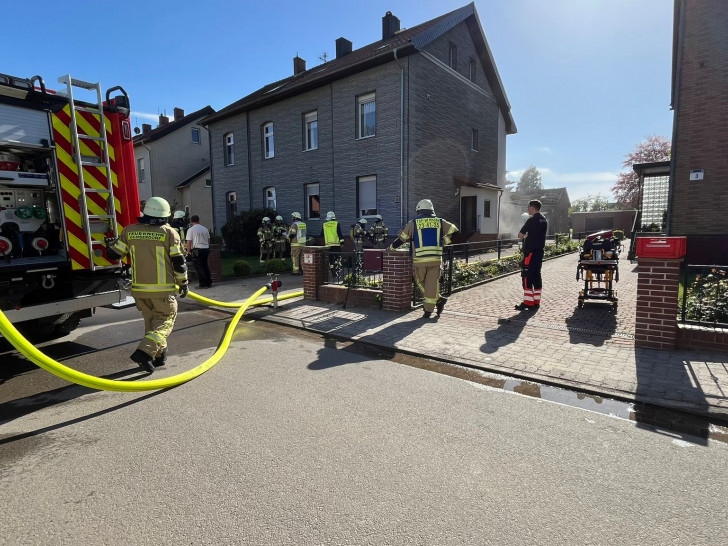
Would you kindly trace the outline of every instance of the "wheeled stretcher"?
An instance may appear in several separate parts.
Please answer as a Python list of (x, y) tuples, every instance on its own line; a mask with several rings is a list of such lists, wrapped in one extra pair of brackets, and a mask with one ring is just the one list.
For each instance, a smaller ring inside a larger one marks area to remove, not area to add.
[(621, 247), (620, 241), (614, 237), (612, 231), (600, 231), (587, 237), (580, 251), (580, 258), (577, 268), (576, 281), (584, 280), (584, 287), (580, 291), (578, 299), (578, 307), (583, 308), (585, 300), (600, 300), (609, 302), (616, 312), (618, 304), (617, 292), (614, 288), (614, 282), (619, 282), (619, 273), (618, 264)]

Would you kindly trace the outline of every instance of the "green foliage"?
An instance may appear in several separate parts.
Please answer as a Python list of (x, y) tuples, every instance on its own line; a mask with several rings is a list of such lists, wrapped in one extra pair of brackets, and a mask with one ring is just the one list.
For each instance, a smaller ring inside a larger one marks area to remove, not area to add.
[(352, 272), (344, 277), (342, 284), (345, 286), (352, 288), (370, 288), (381, 289), (383, 285), (383, 280), (378, 280), (370, 279), (362, 275), (354, 275)]
[(516, 187), (516, 191), (520, 193), (528, 193), (542, 190), (543, 188), (541, 173), (533, 164), (529, 168), (524, 171)]
[(227, 249), (243, 254), (256, 254), (259, 250), (259, 243), (257, 235), (257, 231), (261, 224), (263, 216), (267, 216), (273, 218), (277, 215), (273, 209), (254, 209), (242, 213), (233, 217), (229, 222), (222, 226), (221, 232)]
[(622, 206), (617, 203), (611, 203), (604, 197), (599, 194), (595, 195), (589, 194), (585, 198), (573, 200), (569, 209), (569, 214), (576, 212), (591, 212), (615, 210), (620, 210)]
[(212, 235), (210, 238), (210, 244), (222, 244), (224, 241), (223, 237), (219, 235)]
[(696, 275), (694, 282), (687, 288), (686, 305), (686, 319), (697, 320), (705, 322), (715, 322), (728, 323), (728, 277), (726, 277), (726, 270), (713, 268), (707, 275)]
[(251, 270), (250, 266), (245, 260), (239, 260), (234, 263), (233, 268), (234, 273), (239, 276), (245, 276), (250, 274)]
[(624, 240), (625, 238), (625, 236), (623, 230), (614, 230), (613, 233), (614, 238), (615, 238), (620, 241)]
[(281, 273), (289, 269), (285, 261), (278, 258), (274, 258), (267, 261), (265, 269), (266, 269), (266, 273)]

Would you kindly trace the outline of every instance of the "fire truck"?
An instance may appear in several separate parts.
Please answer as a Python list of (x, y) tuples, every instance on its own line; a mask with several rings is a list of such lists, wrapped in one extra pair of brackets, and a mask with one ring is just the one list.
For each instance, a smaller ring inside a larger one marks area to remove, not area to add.
[(100, 85), (65, 76), (60, 76), (58, 90), (47, 89), (42, 77), (23, 78), (0, 74), (0, 309), (17, 327), (41, 337), (56, 337), (67, 334), (77, 327), (82, 318), (91, 316), (97, 306), (123, 306), (127, 302), (123, 262), (111, 260), (106, 253), (105, 239), (118, 236), (124, 226), (134, 223), (140, 212), (127, 93), (120, 87), (110, 88), (103, 97)]

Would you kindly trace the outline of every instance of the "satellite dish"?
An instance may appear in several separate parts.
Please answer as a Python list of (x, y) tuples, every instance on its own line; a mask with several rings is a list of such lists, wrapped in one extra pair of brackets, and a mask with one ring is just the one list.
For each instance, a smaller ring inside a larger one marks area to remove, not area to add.
[(134, 133), (138, 135), (142, 131), (140, 131), (139, 127), (134, 127)]

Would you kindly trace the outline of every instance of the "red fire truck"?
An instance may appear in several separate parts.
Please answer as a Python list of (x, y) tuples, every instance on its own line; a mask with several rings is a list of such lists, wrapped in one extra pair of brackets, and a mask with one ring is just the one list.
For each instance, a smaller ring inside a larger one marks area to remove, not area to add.
[(47, 89), (42, 77), (23, 78), (0, 74), (0, 309), (10, 320), (43, 337), (64, 335), (76, 328), (83, 317), (88, 317), (98, 306), (122, 306), (126, 299), (122, 272), (125, 264), (107, 257), (104, 238), (117, 236), (125, 226), (135, 222), (140, 212), (127, 93), (120, 86), (109, 89), (103, 97), (100, 85), (64, 76), (58, 79), (59, 88), (54, 91)]

